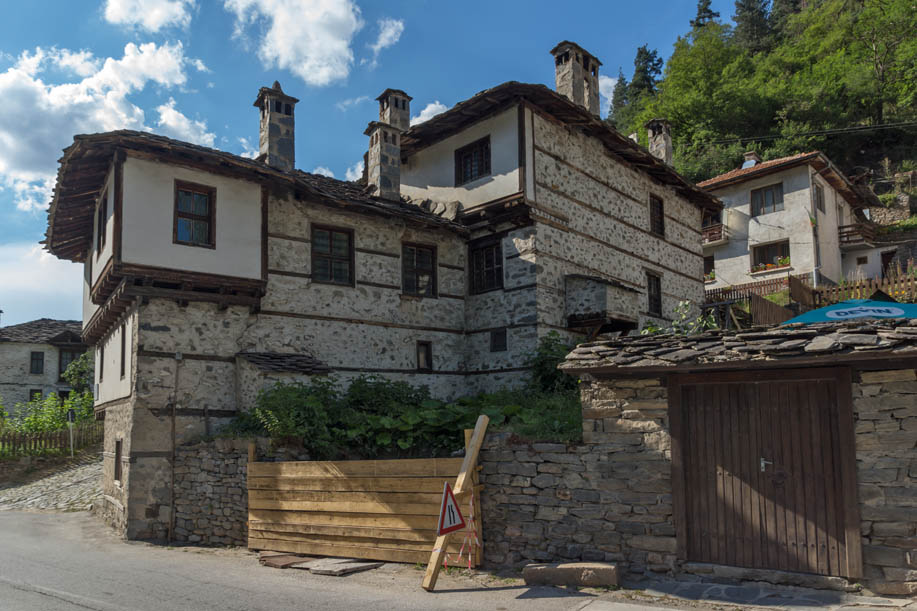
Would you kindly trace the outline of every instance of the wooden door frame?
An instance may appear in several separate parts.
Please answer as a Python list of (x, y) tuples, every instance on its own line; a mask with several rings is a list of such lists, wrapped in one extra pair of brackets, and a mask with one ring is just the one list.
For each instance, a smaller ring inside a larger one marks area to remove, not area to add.
[(837, 393), (838, 442), (840, 453), (840, 464), (834, 466), (841, 470), (844, 510), (843, 520), (846, 544), (846, 577), (852, 579), (861, 578), (863, 573), (861, 543), (861, 521), (857, 490), (856, 455), (852, 399), (852, 373), (850, 367), (839, 366), (780, 370), (767, 369), (740, 371), (697, 373), (671, 373), (667, 377), (668, 412), (671, 447), (671, 475), (673, 498), (673, 516), (676, 540), (676, 557), (682, 561), (687, 561), (687, 514), (683, 449), (682, 392), (683, 385), (790, 380), (831, 380), (835, 382)]

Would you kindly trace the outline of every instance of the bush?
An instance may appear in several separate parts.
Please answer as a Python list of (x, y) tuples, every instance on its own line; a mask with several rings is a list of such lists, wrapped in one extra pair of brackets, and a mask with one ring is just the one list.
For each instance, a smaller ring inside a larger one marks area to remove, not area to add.
[(8, 413), (4, 408), (0, 417), (6, 428), (20, 432), (48, 432), (61, 430), (67, 428), (67, 414), (70, 409), (74, 409), (77, 424), (94, 420), (94, 402), (92, 394), (88, 392), (80, 393), (73, 393), (66, 399), (61, 399), (56, 393), (51, 393), (42, 399), (16, 404), (13, 414)]

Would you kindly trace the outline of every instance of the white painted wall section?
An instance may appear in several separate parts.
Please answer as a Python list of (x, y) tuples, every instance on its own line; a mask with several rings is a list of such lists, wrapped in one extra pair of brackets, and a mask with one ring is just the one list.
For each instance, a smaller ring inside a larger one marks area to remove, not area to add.
[[(135, 310), (131, 315), (125, 317), (123, 324), (118, 324), (110, 332), (95, 345), (95, 367), (94, 380), (96, 385), (95, 404), (105, 403), (113, 400), (130, 396), (132, 383), (134, 331), (137, 315)], [(121, 344), (122, 333), (124, 336), (124, 376), (121, 375), (121, 362), (122, 357)]]

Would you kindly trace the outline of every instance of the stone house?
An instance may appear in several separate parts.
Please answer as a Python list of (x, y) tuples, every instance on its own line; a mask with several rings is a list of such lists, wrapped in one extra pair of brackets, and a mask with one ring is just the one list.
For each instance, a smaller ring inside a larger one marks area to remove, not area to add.
[(881, 267), (881, 254), (875, 252), (875, 231), (860, 211), (871, 203), (862, 190), (855, 185), (822, 153), (816, 151), (762, 162), (755, 152), (746, 153), (742, 167), (697, 184), (721, 199), (724, 206), (722, 213), (710, 215), (704, 218), (703, 241), (705, 286), (710, 290), (792, 275), (807, 275), (817, 283), (836, 283), (859, 274), (870, 276)]
[(55, 256), (84, 263), (83, 338), (96, 349), (97, 410), (105, 416), (104, 517), (130, 538), (162, 538), (173, 526), (175, 446), (213, 431), (252, 404), (259, 389), (274, 382), (327, 374), (345, 381), (363, 373), (428, 386), (435, 396), (446, 397), (516, 385), (526, 376), (525, 357), (550, 330), (572, 339), (671, 318), (680, 299), (702, 300), (701, 218), (720, 209), (717, 198), (687, 182), (664, 162), (603, 124), (598, 113), (598, 60), (574, 43), (564, 42), (553, 49), (557, 89), (508, 81), (474, 96), (424, 123), (410, 127), (410, 95), (392, 88), (379, 95), (379, 119), (368, 124), (365, 179), (349, 183), (295, 170), (295, 99), (275, 83), (258, 91), (261, 155), (255, 160), (132, 130), (77, 136), (62, 158), (49, 216), (46, 246)]
[(0, 327), (0, 405), (12, 411), (16, 403), (24, 403), (33, 398), (43, 398), (52, 392), (66, 399), (71, 389), (62, 376), (67, 366), (87, 350), (80, 337), (81, 321), (68, 321), (43, 318), (25, 323)]

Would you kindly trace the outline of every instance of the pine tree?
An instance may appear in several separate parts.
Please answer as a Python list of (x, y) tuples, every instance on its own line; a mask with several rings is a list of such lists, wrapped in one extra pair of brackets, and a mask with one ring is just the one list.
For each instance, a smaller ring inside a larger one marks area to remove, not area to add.
[(773, 0), (769, 17), (769, 22), (770, 28), (774, 36), (778, 39), (782, 39), (786, 34), (785, 30), (788, 18), (802, 9), (800, 0)]
[(700, 28), (713, 21), (720, 16), (720, 13), (712, 10), (711, 7), (711, 0), (698, 0), (696, 18), (690, 21), (691, 27), (695, 29)]
[(768, 16), (768, 0), (735, 0), (736, 13), (734, 17), (735, 26), (734, 35), (736, 43), (747, 50), (752, 54), (767, 50), (770, 46), (771, 38), (770, 26)]
[(613, 121), (620, 116), (620, 112), (628, 104), (628, 82), (619, 66), (619, 73), (613, 91), (613, 96), (609, 113), (609, 118)]
[(627, 103), (634, 103), (643, 95), (655, 93), (657, 78), (661, 73), (663, 63), (656, 50), (649, 50), (647, 45), (642, 45), (637, 51), (634, 62), (634, 73), (628, 88)]

